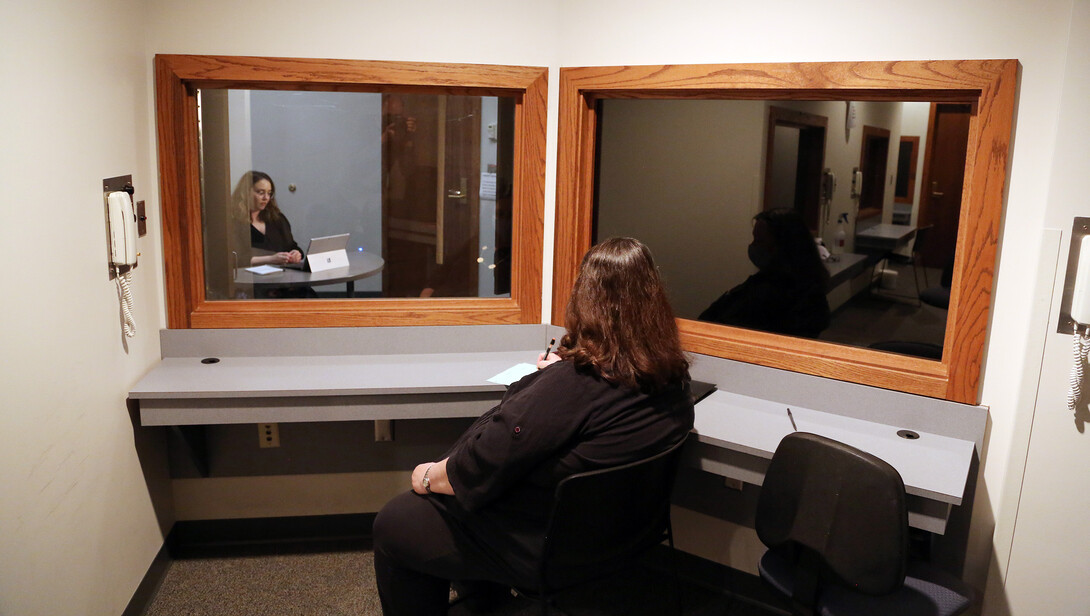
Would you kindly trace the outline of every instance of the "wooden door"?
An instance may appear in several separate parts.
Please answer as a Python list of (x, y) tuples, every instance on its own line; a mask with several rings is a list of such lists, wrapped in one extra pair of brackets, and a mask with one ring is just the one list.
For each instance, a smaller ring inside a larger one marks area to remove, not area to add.
[(929, 121), (920, 209), (917, 224), (920, 228), (934, 225), (925, 245), (920, 248), (920, 256), (924, 265), (937, 268), (945, 268), (954, 258), (962, 198), (971, 109), (968, 104), (932, 104)]
[(478, 295), (477, 265), (479, 225), (480, 145), (480, 97), (383, 94), (382, 107), (383, 257), (386, 263), (383, 275), (383, 295), (387, 297), (470, 297)]

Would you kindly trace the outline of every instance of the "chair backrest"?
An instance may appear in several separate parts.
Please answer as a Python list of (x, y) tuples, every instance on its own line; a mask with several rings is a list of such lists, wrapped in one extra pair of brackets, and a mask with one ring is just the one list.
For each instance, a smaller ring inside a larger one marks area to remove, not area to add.
[(791, 547), (798, 554), (816, 555), (824, 570), (816, 573), (826, 579), (831, 572), (835, 580), (866, 594), (886, 594), (903, 585), (906, 571), (908, 530), (904, 485), (898, 472), (883, 460), (840, 442), (810, 433), (795, 432), (784, 438), (777, 448), (764, 479), (758, 501), (755, 526), (762, 543), (771, 548)]
[(623, 465), (571, 475), (560, 482), (555, 490), (555, 502), (548, 526), (540, 569), (541, 589), (556, 589), (597, 578), (616, 570), (620, 565), (663, 541), (669, 529), (669, 506), (681, 449), (687, 438), (683, 438), (667, 450), (644, 459)]

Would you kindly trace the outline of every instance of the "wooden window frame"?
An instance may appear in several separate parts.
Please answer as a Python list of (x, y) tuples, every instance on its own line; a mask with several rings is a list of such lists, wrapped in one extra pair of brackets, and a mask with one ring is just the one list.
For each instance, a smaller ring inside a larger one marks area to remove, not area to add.
[(591, 246), (594, 214), (594, 177), (599, 99), (614, 98), (788, 100), (881, 100), (967, 102), (976, 110), (971, 122), (955, 269), (942, 360), (937, 361), (684, 319), (678, 319), (685, 349), (694, 352), (829, 378), (971, 404), (979, 404), (979, 388), (991, 300), (1001, 216), (1004, 204), (1019, 66), (1018, 60), (948, 60), (942, 61), (863, 62), (713, 65), (617, 66), (562, 68), (560, 72), (556, 229), (552, 311), (554, 322), (560, 325), (582, 255)]
[[(547, 91), (547, 69), (540, 67), (233, 56), (157, 55), (155, 61), (158, 146), (168, 328), (180, 329), (497, 324), (540, 323), (541, 317)], [(512, 281), (510, 298), (345, 299), (341, 300), (206, 300), (198, 156), (197, 89), (220, 88), (376, 92), (399, 92), (516, 97), (512, 218)]]

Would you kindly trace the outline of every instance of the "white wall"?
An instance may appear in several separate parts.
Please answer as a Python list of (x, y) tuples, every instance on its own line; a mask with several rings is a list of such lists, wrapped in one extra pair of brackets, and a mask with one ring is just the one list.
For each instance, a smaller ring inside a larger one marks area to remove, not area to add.
[[(119, 614), (161, 542), (160, 528), (134, 451), (133, 432), (123, 405), (125, 393), (159, 355), (154, 330), (164, 322), (155, 156), (151, 56), (155, 53), (239, 54), (543, 65), (551, 67), (545, 238), (553, 234), (557, 66), (632, 64), (971, 58), (1018, 58), (1023, 65), (982, 398), (991, 418), (974, 514), (971, 578), (979, 584), (994, 553), (994, 571), (1007, 571), (1008, 552), (1012, 585), (997, 592), (987, 613), (1045, 598), (1076, 606), (1083, 598), (1076, 584), (1052, 589), (1014, 575), (1042, 563), (1078, 570), (1087, 550), (1084, 526), (1073, 526), (1056, 552), (991, 542), (993, 523), (1012, 538), (1022, 472), (1014, 461), (1027, 446), (1026, 417), (1032, 418), (1041, 371), (1039, 342), (1049, 303), (1027, 292), (1055, 268), (1039, 266), (1042, 228), (1070, 228), (1070, 217), (1083, 201), (1077, 185), (1086, 174), (1084, 149), (1070, 137), (1056, 143), (1061, 96), (1069, 119), (1086, 114), (1085, 64), (1064, 84), (1065, 62), (1086, 62), (1085, 43), (1069, 52), (1068, 44), (1090, 35), (1085, 2), (1080, 1), (1074, 33), (1069, 32), (1073, 0), (868, 1), (728, 3), (694, 0), (667, 3), (644, 0), (473, 2), (362, 3), (336, 0), (260, 4), (239, 0), (104, 0), (92, 6), (50, 0), (6, 7), (0, 33), (4, 85), (0, 175), (9, 197), (3, 201), (5, 245), (12, 258), (30, 258), (49, 232), (49, 252), (29, 269), (3, 268), (3, 280), (12, 292), (4, 305), (5, 390), (0, 435), (0, 614)], [(142, 265), (136, 274), (137, 337), (126, 352), (120, 340), (116, 294), (106, 279), (100, 179), (130, 172), (151, 213), (151, 235), (141, 243)], [(1085, 464), (1064, 446), (1042, 472), (1048, 477), (1085, 475)], [(1050, 373), (1042, 380), (1041, 413), (1062, 413), (1062, 375)], [(1057, 510), (1081, 504), (1067, 485), (1042, 484), (1041, 499)], [(746, 569), (751, 539), (734, 532), (731, 546), (718, 551), (724, 561)], [(552, 245), (547, 239), (542, 303), (547, 320)], [(1049, 345), (1047, 359), (1061, 364), (1062, 342)], [(683, 541), (709, 543), (707, 534)]]
[(3, 241), (9, 265), (0, 269), (5, 298), (1, 310), (3, 359), (0, 422), (0, 615), (115, 615), (121, 613), (164, 539), (151, 497), (163, 484), (155, 459), (146, 459), (143, 470), (135, 449), (147, 436), (134, 430), (124, 403), (129, 389), (159, 357), (158, 330), (163, 325), (158, 220), (153, 213), (149, 236), (139, 242), (140, 264), (134, 275), (136, 338), (123, 342), (117, 292), (108, 278), (102, 180), (131, 173), (137, 196), (156, 210), (157, 199), (149, 114), (149, 63), (143, 40), (144, 5), (136, 0), (104, 0), (93, 4), (47, 0), (37, 3), (5, 3), (0, 28), (0, 81), (3, 85), (0, 119), (0, 174)]
[(922, 187), (922, 180), (925, 154), (928, 136), (927, 132), (930, 104), (919, 102), (911, 102), (904, 105), (902, 113), (901, 135), (907, 137), (915, 136), (919, 138), (916, 165), (916, 174), (911, 207), (911, 224), (917, 224)]
[(745, 254), (752, 237), (751, 218), (761, 210), (763, 183), (766, 105), (763, 101), (697, 101), (619, 100), (604, 103), (599, 199), (598, 237), (633, 236), (648, 244), (664, 276), (674, 308), (681, 317), (696, 318), (714, 300), (756, 271)]
[[(349, 232), (348, 251), (361, 250), (382, 255), (381, 147), (381, 93), (252, 91), (249, 96), (248, 118), (251, 142), (242, 144), (243, 149), (253, 148), (252, 165), (230, 169), (235, 183), (247, 170), (256, 169), (270, 174), (277, 186), (277, 202), (291, 224), (294, 239), (305, 252), (311, 238)], [(357, 292), (382, 292), (382, 272), (355, 282)], [(322, 287), (322, 293), (343, 293), (345, 284)], [(237, 108), (231, 107), (231, 117)]]
[[(1054, 117), (1058, 131), (1046, 201), (1046, 244), (1041, 265), (1042, 293), (1036, 294), (1040, 305), (1033, 319), (1044, 326), (1031, 360), (1044, 356), (1035, 393), (1036, 407), (1023, 409), (1024, 438), (1030, 438), (1026, 452), (1023, 442), (1016, 441), (1018, 455), (1011, 455), (1007, 484), (1022, 483), (1016, 519), (1012, 520), (1013, 505), (1005, 508), (995, 543), (998, 554), (1010, 549), (1009, 567), (1004, 570), (1001, 558), (989, 586), (990, 605), (1000, 608), (1008, 605), (1012, 614), (1084, 614), (1090, 601), (1090, 590), (1083, 571), (1090, 545), (1086, 516), (1090, 508), (1090, 436), (1086, 429), (1086, 395), (1077, 421), (1066, 405), (1067, 379), (1072, 362), (1071, 335), (1056, 333), (1073, 218), (1090, 216), (1085, 180), (1090, 167), (1087, 145), (1090, 140), (1090, 124), (1086, 101), (1090, 99), (1090, 2), (1077, 2), (1074, 11), (1062, 93), (1057, 93), (1060, 104), (1059, 115)], [(999, 588), (998, 580), (1005, 580), (1005, 588)]]

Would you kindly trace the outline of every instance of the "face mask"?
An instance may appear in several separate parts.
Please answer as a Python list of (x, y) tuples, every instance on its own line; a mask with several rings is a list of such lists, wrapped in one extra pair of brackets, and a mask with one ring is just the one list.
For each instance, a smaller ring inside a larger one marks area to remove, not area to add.
[(747, 252), (749, 260), (760, 270), (763, 270), (770, 266), (772, 261), (772, 255), (767, 251), (756, 244), (752, 243), (748, 247)]

